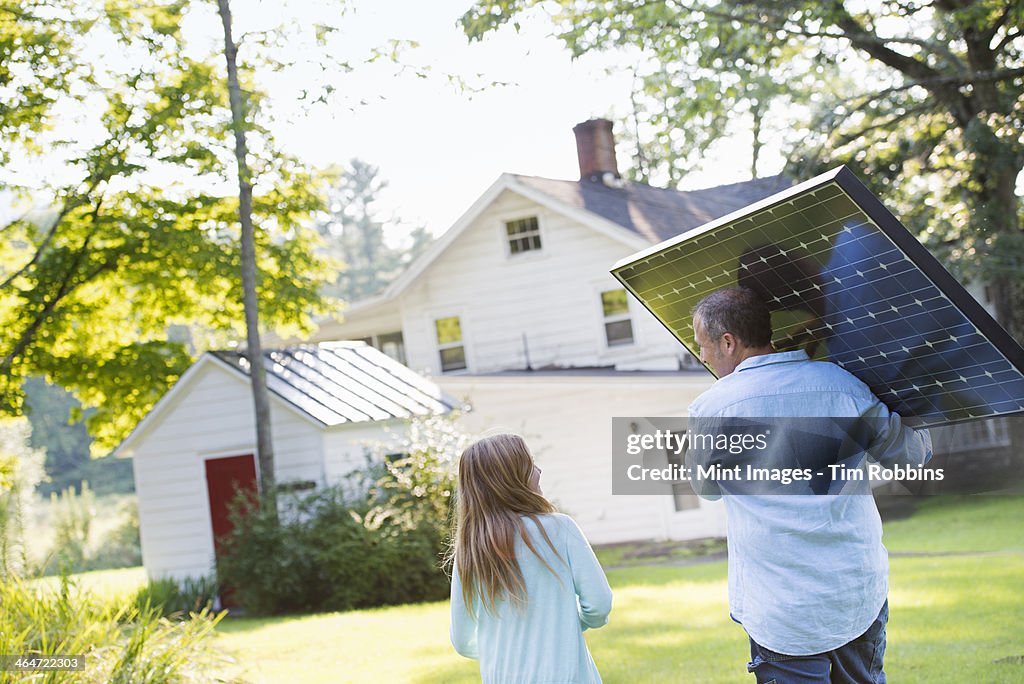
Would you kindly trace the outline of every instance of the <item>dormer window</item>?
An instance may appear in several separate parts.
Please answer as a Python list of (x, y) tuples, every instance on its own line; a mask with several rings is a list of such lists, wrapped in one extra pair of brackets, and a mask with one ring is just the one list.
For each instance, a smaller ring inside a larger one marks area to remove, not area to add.
[(507, 222), (505, 224), (510, 256), (530, 251), (541, 250), (541, 241), (538, 218), (534, 216)]

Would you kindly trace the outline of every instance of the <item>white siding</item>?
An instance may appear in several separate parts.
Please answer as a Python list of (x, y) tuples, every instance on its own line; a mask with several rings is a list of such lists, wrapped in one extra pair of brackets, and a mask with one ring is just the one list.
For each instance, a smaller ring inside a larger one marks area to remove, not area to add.
[(334, 484), (341, 482), (345, 476), (354, 470), (367, 466), (367, 457), (376, 451), (376, 445), (397, 444), (405, 434), (408, 426), (404, 421), (391, 421), (338, 426), (330, 430), (325, 436), (325, 483)]
[[(408, 364), (412, 369), (434, 375), (441, 373), (434, 320), (459, 315), (470, 373), (527, 368), (527, 352), (532, 368), (614, 366), (624, 369), (674, 370), (686, 352), (643, 306), (630, 299), (634, 344), (607, 347), (599, 292), (621, 287), (607, 271), (616, 261), (636, 251), (628, 245), (510, 191), (505, 191), (464, 230), (432, 264), (397, 297)], [(350, 339), (395, 330), (392, 314), (394, 300), (350, 314), (341, 324), (325, 327), (316, 339)], [(508, 256), (504, 221), (536, 215), (539, 219), (542, 249)]]
[(725, 535), (724, 508), (717, 502), (700, 501), (699, 508), (676, 513), (671, 496), (646, 495), (640, 496), (612, 495), (611, 452), (612, 417), (643, 416), (684, 416), (689, 403), (711, 385), (712, 377), (704, 372), (671, 374), (590, 375), (541, 374), (534, 376), (447, 376), (435, 379), (450, 395), (472, 398), (473, 410), (459, 419), (465, 429), (477, 433), (496, 428), (518, 432), (525, 437), (543, 471), (541, 487), (562, 511), (574, 517), (594, 544), (651, 539), (688, 539)]
[[(233, 371), (208, 362), (161, 414), (159, 422), (148, 427), (138, 440), (133, 459), (139, 510), (143, 560), (149, 577), (183, 577), (210, 575), (214, 565), (213, 539), (205, 473), (205, 459), (255, 453), (255, 425), (248, 381)], [(311, 480), (321, 485), (324, 480), (322, 428), (300, 416), (279, 400), (272, 400), (272, 427), (275, 449), (276, 481)]]
[(337, 320), (324, 323), (309, 339), (304, 341), (314, 343), (344, 339), (351, 340), (366, 338), (376, 334), (389, 333), (400, 331), (402, 326), (402, 320), (397, 302), (392, 301), (366, 311), (358, 311), (350, 312), (343, 308), (339, 313)]

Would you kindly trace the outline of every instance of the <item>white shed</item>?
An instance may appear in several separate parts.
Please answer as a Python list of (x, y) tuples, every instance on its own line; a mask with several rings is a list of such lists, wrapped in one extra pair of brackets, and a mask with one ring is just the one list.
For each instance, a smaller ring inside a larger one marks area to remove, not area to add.
[[(238, 352), (206, 352), (177, 382), (116, 450), (117, 456), (132, 457), (139, 512), (143, 562), (150, 578), (180, 578), (209, 576), (215, 568), (215, 538), (230, 529), (226, 511), (237, 485), (254, 491), (258, 483), (254, 415), (247, 359)], [(276, 481), (303, 490), (336, 483), (345, 475), (364, 464), (368, 443), (395, 440), (412, 417), (448, 412), (456, 405), (437, 385), (362, 342), (335, 342), (264, 351), (271, 399)]]

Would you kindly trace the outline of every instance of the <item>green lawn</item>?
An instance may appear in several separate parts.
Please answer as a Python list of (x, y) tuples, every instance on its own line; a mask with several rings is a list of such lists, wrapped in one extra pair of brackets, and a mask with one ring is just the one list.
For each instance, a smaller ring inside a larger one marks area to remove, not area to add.
[[(928, 499), (914, 517), (886, 524), (885, 541), (892, 552), (887, 671), (892, 682), (1024, 682), (1024, 640), (1019, 636), (1024, 605), (1024, 497)], [(225, 620), (218, 628), (218, 645), (238, 657), (238, 674), (253, 682), (478, 682), (476, 663), (458, 657), (448, 644), (448, 604), (442, 603), (289, 618)], [(726, 564), (722, 561), (684, 567), (662, 565), (622, 568), (608, 572), (616, 597), (610, 625), (587, 634), (588, 642), (605, 682), (753, 682), (743, 666), (748, 656), (744, 634), (727, 616)], [(899, 555), (914, 552), (958, 554), (920, 557)], [(994, 663), (1005, 658), (1015, 662)]]
[[(103, 599), (115, 600), (130, 597), (148, 581), (143, 567), (134, 567), (109, 570), (102, 570), (79, 573), (72, 576), (72, 582), (81, 591), (88, 591)], [(60, 576), (48, 576), (33, 580), (40, 585), (54, 589), (60, 587)]]

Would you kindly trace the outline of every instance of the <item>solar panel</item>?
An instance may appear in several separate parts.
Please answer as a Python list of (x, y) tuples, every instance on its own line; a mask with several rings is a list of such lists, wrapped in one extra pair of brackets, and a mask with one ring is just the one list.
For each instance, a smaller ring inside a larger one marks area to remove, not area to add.
[(841, 167), (620, 261), (611, 271), (694, 356), (700, 356), (693, 335), (691, 310), (704, 296), (725, 287), (746, 286), (760, 293), (771, 309), (776, 351), (806, 349), (813, 359), (834, 361), (865, 382), (891, 409), (918, 425), (938, 425), (1024, 411), (1024, 351), (846, 167)]

